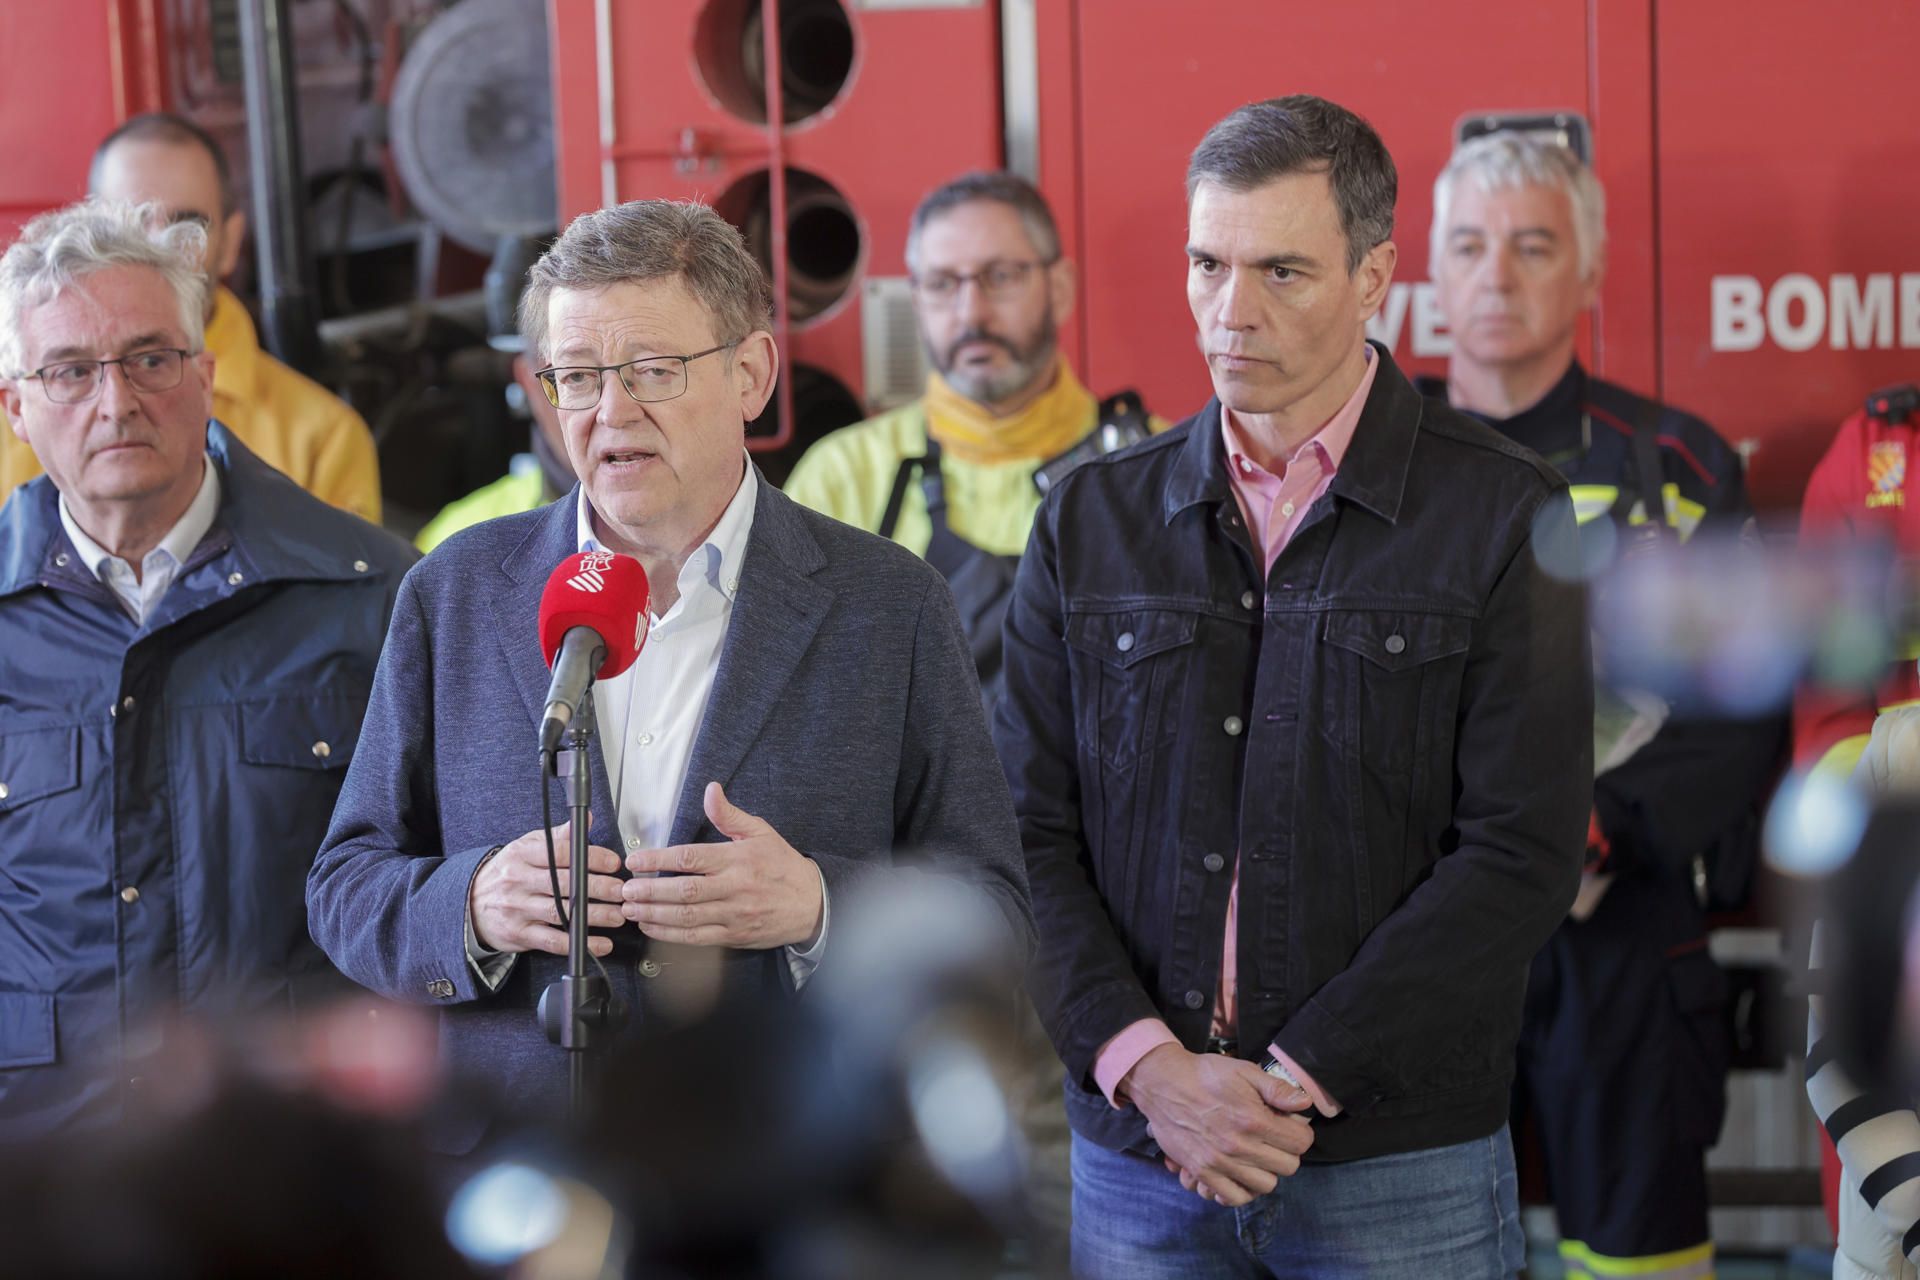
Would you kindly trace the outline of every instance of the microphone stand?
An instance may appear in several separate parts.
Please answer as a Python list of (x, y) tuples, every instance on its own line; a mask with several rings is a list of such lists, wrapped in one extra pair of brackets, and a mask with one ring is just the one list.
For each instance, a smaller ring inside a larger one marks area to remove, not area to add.
[(566, 746), (551, 757), (551, 774), (563, 778), (570, 819), (570, 876), (567, 973), (541, 993), (538, 1015), (549, 1040), (569, 1051), (569, 1112), (576, 1122), (584, 1118), (589, 1082), (589, 1051), (603, 1048), (611, 1020), (611, 990), (600, 972), (589, 972), (588, 926), (589, 820), (591, 793), (588, 744), (594, 729), (593, 699), (589, 688), (566, 732)]

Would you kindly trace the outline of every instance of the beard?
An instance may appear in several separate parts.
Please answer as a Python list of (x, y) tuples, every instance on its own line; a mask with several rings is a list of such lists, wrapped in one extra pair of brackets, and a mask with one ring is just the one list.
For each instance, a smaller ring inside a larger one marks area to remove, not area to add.
[[(1051, 374), (1057, 356), (1057, 328), (1050, 305), (1044, 312), (1031, 338), (1025, 344), (982, 328), (970, 329), (960, 335), (942, 352), (923, 342), (928, 359), (953, 390), (976, 403), (993, 406), (1013, 399)], [(981, 342), (1001, 348), (1009, 356), (1009, 363), (998, 369), (975, 370), (958, 365), (958, 355), (964, 345)]]

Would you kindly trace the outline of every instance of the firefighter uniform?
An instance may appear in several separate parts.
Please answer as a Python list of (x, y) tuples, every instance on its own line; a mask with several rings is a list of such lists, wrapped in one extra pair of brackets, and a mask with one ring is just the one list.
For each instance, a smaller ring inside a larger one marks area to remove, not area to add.
[[(1881, 543), (1909, 563), (1920, 562), (1920, 482), (1916, 482), (1914, 450), (1920, 430), (1920, 414), (1890, 421), (1861, 410), (1844, 421), (1809, 478), (1802, 505), (1800, 530), (1802, 541), (1845, 540)], [(1881, 711), (1920, 705), (1920, 637), (1909, 636), (1875, 689), (1844, 691), (1803, 688), (1794, 701), (1793, 752), (1795, 767), (1843, 777), (1851, 775), (1870, 738), (1875, 718)], [(1830, 1226), (1839, 1233), (1841, 1169), (1832, 1143), (1822, 1130), (1823, 1190)]]
[[(1739, 882), (1755, 853), (1760, 809), (1783, 747), (1784, 720), (1729, 722), (1664, 714), (1648, 741), (1597, 775), (1588, 865), (1611, 880), (1585, 919), (1568, 918), (1537, 957), (1530, 975), (1515, 1091), (1516, 1133), (1529, 1116), (1540, 1142), (1569, 1276), (1709, 1277), (1714, 1267), (1703, 1160), (1723, 1121), (1728, 1051), (1725, 978), (1707, 951), (1705, 914), (1713, 885)], [(1566, 476), (1582, 527), (1612, 520), (1620, 537), (1651, 522), (1682, 543), (1703, 530), (1736, 535), (1751, 518), (1740, 457), (1704, 422), (1587, 375), (1577, 362), (1538, 404), (1492, 426), (1547, 458)], [(1422, 390), (1443, 399), (1445, 383), (1426, 379)]]
[[(1914, 454), (1920, 414), (1889, 423), (1862, 410), (1845, 421), (1809, 478), (1801, 513), (1802, 540), (1838, 539), (1883, 543), (1909, 562), (1920, 561), (1920, 483), (1916, 483)], [(1911, 642), (1889, 667), (1878, 689), (1851, 694), (1805, 690), (1796, 701), (1794, 720), (1795, 765), (1850, 774), (1868, 740), (1877, 712), (1920, 702), (1920, 681), (1915, 662), (1920, 648)]]

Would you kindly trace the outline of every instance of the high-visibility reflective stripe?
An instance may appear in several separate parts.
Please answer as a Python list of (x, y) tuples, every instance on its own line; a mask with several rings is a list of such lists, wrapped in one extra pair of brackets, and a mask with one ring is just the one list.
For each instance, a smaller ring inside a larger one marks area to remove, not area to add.
[(1617, 487), (1604, 485), (1572, 485), (1569, 490), (1569, 496), (1574, 505), (1577, 523), (1584, 524), (1607, 513), (1618, 499), (1619, 491)]
[(1596, 1253), (1580, 1241), (1561, 1241), (1559, 1249), (1569, 1275), (1582, 1274), (1593, 1280), (1606, 1280), (1613, 1277), (1635, 1277), (1641, 1280), (1713, 1280), (1715, 1272), (1712, 1241), (1685, 1249), (1664, 1254), (1635, 1257), (1611, 1257)]
[[(1666, 524), (1677, 531), (1682, 542), (1689, 540), (1705, 516), (1707, 508), (1681, 496), (1678, 485), (1668, 484), (1663, 487), (1662, 497)], [(1607, 514), (1619, 499), (1620, 490), (1617, 486), (1584, 484), (1570, 486), (1569, 495), (1575, 509), (1577, 523), (1584, 524)], [(1629, 525), (1647, 524), (1648, 516), (1643, 502), (1636, 502), (1628, 516)]]

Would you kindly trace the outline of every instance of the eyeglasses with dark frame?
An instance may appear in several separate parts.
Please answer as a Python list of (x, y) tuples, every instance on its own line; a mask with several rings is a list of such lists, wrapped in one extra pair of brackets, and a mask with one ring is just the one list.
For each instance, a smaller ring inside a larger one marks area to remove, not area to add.
[(185, 360), (192, 352), (176, 348), (156, 348), (133, 352), (115, 359), (66, 361), (49, 364), (24, 376), (40, 381), (49, 399), (59, 404), (78, 404), (91, 400), (100, 392), (107, 366), (119, 365), (134, 391), (154, 393), (172, 390), (181, 385)]
[(1051, 267), (1060, 260), (1056, 257), (1044, 260), (996, 260), (972, 273), (938, 271), (912, 277), (912, 285), (915, 291), (930, 302), (948, 304), (957, 299), (963, 286), (970, 282), (976, 284), (987, 298), (994, 301), (1006, 301), (1018, 296), (1024, 289), (1034, 269)]
[(685, 355), (651, 356), (609, 366), (552, 366), (537, 371), (536, 376), (553, 407), (572, 411), (595, 407), (601, 398), (605, 373), (618, 372), (620, 383), (632, 400), (641, 403), (654, 403), (674, 399), (684, 394), (688, 385), (687, 365), (692, 361), (739, 346), (742, 340), (737, 340)]

